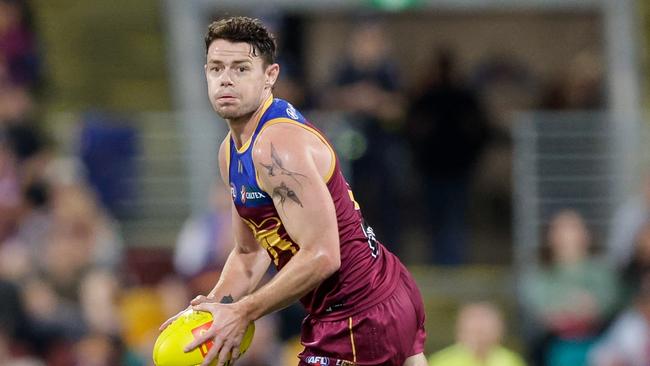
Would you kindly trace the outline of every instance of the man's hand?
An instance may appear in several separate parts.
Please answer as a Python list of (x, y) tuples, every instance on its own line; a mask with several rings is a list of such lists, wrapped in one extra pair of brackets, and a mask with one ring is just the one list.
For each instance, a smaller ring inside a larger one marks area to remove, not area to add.
[(189, 306), (175, 315), (166, 320), (159, 328), (159, 331), (163, 331), (166, 328), (174, 321), (183, 313), (188, 310), (191, 309), (192, 305), (197, 305), (203, 302), (211, 301), (212, 299), (208, 297), (201, 295), (196, 297), (191, 301), (190, 306)]
[(207, 341), (212, 340), (213, 342), (211, 349), (205, 357), (201, 366), (208, 366), (213, 360), (218, 359), (217, 366), (222, 366), (228, 361), (229, 357), (233, 361), (237, 359), (240, 355), (240, 346), (245, 332), (251, 320), (246, 317), (241, 303), (234, 303), (230, 304), (222, 303), (218, 303), (205, 297), (199, 300), (193, 301), (191, 308), (195, 311), (211, 312), (214, 321), (208, 331), (198, 337), (184, 348), (184, 352), (189, 352)]

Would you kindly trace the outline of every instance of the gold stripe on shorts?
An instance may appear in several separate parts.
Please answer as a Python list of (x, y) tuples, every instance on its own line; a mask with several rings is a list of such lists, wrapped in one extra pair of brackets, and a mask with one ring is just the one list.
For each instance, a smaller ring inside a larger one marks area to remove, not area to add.
[(356, 354), (356, 350), (355, 345), (353, 332), (352, 327), (352, 317), (349, 317), (349, 327), (351, 344), (352, 348), (353, 358), (353, 363), (355, 363), (356, 365), (357, 359)]

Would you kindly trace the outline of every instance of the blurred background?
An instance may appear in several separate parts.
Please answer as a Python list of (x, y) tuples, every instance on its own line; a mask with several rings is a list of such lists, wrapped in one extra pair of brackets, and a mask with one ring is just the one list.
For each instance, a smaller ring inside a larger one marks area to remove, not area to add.
[[(273, 95), (289, 100), (330, 137), (365, 216), (381, 240), (409, 266), (421, 287), (427, 311), (427, 355), (432, 366), (481, 365), (619, 366), (650, 364), (650, 183), (647, 75), (650, 3), (644, 0), (89, 0), (0, 0), (0, 365), (151, 365), (151, 352), (159, 324), (213, 286), (231, 246), (229, 196), (217, 177), (216, 153), (227, 127), (209, 108), (203, 71), (205, 56), (203, 37), (209, 21), (234, 14), (261, 18), (278, 38), (281, 76)], [(296, 365), (302, 310), (296, 306), (258, 321), (252, 349), (237, 365)]]

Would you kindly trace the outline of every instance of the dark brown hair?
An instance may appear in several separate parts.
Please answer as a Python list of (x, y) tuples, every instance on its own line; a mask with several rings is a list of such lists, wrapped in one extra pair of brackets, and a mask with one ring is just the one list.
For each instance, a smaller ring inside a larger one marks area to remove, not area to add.
[(209, 26), (205, 37), (206, 53), (214, 40), (221, 39), (231, 42), (241, 42), (246, 43), (252, 46), (254, 55), (261, 57), (266, 66), (275, 63), (276, 44), (274, 38), (264, 26), (260, 20), (247, 17), (238, 16), (227, 18), (212, 22)]

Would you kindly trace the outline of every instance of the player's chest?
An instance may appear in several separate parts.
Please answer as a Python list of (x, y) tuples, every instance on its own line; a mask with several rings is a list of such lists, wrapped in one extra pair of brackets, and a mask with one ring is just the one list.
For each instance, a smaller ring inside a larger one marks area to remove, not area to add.
[(232, 155), (230, 162), (229, 174), (230, 188), (232, 199), (236, 206), (253, 207), (264, 205), (272, 204), (272, 200), (267, 193), (262, 190), (257, 183), (255, 171), (252, 161), (247, 155)]

